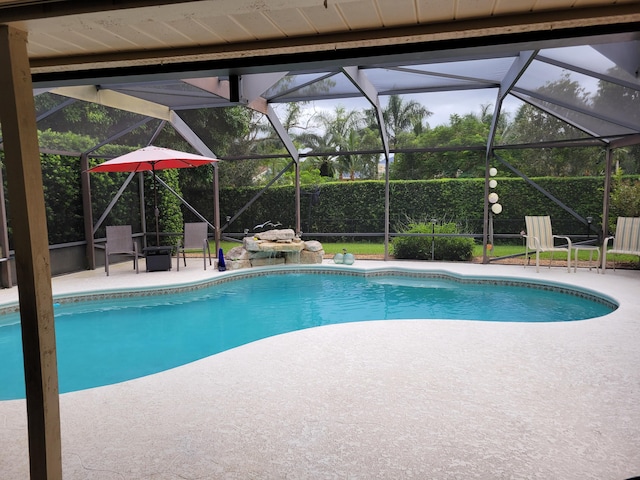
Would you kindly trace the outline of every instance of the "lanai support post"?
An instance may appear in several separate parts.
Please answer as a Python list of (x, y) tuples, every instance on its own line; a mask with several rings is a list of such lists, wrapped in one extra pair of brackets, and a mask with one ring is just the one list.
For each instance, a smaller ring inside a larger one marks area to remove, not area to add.
[(605, 164), (605, 178), (603, 204), (602, 227), (602, 241), (609, 234), (608, 227), (608, 222), (610, 211), (610, 194), (612, 186), (613, 164), (613, 153), (614, 149), (630, 146), (640, 145), (640, 135), (636, 134), (631, 136), (621, 138), (613, 141), (607, 146)]
[(93, 219), (91, 201), (90, 176), (88, 171), (89, 167), (88, 157), (87, 153), (83, 153), (80, 158), (82, 197), (83, 207), (84, 230), (86, 245), (86, 259), (90, 270), (95, 270), (96, 266), (95, 247), (95, 241), (93, 231)]
[(361, 69), (356, 66), (347, 66), (342, 68), (343, 72), (356, 88), (358, 88), (371, 104), (376, 115), (380, 136), (382, 143), (385, 161), (385, 179), (384, 208), (385, 212), (384, 221), (384, 260), (389, 261), (390, 223), (390, 179), (389, 175), (390, 149), (389, 139), (386, 124), (381, 106), (378, 92), (367, 76)]
[(2, 277), (2, 287), (9, 288), (13, 286), (12, 273), (9, 250), (9, 245), (7, 219), (5, 201), (5, 195), (3, 177), (1, 169), (0, 170), (0, 246), (2, 249), (2, 254), (7, 260), (0, 263), (0, 270)]
[(300, 164), (299, 160), (294, 162), (295, 176), (295, 231), (297, 235), (301, 235), (301, 196), (300, 173)]
[(489, 204), (488, 200), (489, 188), (489, 172), (491, 164), (491, 152), (487, 152), (485, 159), (485, 175), (484, 188), (483, 211), (483, 264), (489, 264), (489, 259), (487, 251), (488, 243), (489, 221)]
[(605, 174), (603, 198), (602, 230), (602, 242), (608, 235), (608, 225), (610, 206), (610, 198), (612, 178), (613, 162), (613, 151), (611, 147), (606, 147), (605, 170)]
[(389, 155), (385, 155), (385, 185), (384, 196), (385, 214), (384, 223), (385, 221), (384, 230), (384, 262), (389, 260), (390, 227), (390, 170), (389, 172), (390, 164), (390, 160)]
[(214, 208), (214, 222), (215, 232), (214, 232), (216, 255), (220, 248), (221, 234), (220, 211), (219, 179), (219, 171), (218, 162), (213, 162), (213, 178)]
[(25, 372), (30, 474), (31, 480), (62, 480), (62, 473), (59, 399), (54, 319), (48, 236), (31, 74), (27, 48), (27, 33), (2, 24), (0, 31), (0, 116), (4, 141), (6, 166), (15, 245), (15, 255)]

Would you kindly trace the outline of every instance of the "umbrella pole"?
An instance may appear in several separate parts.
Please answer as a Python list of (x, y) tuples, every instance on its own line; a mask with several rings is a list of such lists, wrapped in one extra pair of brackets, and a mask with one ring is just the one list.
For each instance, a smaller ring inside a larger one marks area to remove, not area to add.
[(157, 184), (155, 168), (155, 161), (152, 165), (152, 169), (154, 189), (154, 214), (155, 218), (156, 236), (156, 246), (160, 247), (159, 234), (159, 214), (157, 194)]

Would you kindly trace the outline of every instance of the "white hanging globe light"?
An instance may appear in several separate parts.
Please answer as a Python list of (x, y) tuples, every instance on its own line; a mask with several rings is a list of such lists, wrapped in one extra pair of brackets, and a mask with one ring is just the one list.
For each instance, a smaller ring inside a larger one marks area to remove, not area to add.
[(502, 211), (502, 205), (498, 203), (494, 203), (491, 207), (492, 212), (495, 214), (500, 214)]
[(493, 192), (488, 195), (488, 199), (490, 203), (495, 204), (498, 202), (499, 198), (498, 194), (494, 192)]
[(497, 181), (493, 179), (492, 178), (489, 182), (489, 187), (492, 188), (496, 188), (497, 184)]
[(489, 171), (489, 175), (492, 176), (492, 177), (497, 175), (497, 169), (493, 167), (491, 167)]

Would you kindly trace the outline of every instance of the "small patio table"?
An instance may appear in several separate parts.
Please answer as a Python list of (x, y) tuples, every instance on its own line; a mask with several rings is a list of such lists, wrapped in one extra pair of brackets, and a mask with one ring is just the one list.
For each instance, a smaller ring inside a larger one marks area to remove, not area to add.
[(575, 251), (574, 264), (574, 273), (577, 273), (578, 253), (581, 250), (590, 252), (589, 259), (589, 270), (593, 269), (592, 268), (593, 258), (593, 253), (596, 252), (596, 260), (595, 264), (596, 272), (599, 273), (600, 269), (599, 260), (600, 262), (600, 250), (599, 246), (589, 245), (572, 245), (572, 249)]

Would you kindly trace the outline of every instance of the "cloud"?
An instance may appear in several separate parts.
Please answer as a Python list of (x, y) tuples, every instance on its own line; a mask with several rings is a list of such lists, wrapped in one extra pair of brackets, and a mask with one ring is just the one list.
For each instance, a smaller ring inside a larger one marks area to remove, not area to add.
[[(497, 88), (483, 89), (422, 93), (402, 95), (405, 101), (416, 101), (433, 113), (426, 120), (431, 128), (441, 125), (449, 124), (451, 115), (480, 114), (484, 105), (490, 105), (492, 110), (496, 103), (497, 95)], [(333, 113), (337, 107), (341, 106), (348, 110), (365, 110), (371, 108), (371, 104), (363, 97), (353, 97), (328, 100), (318, 100), (310, 102), (303, 106), (303, 114), (305, 118), (309, 118), (322, 112)], [(380, 100), (382, 108), (386, 107), (389, 97), (381, 95)], [(287, 106), (280, 103), (275, 110), (279, 112)], [(503, 110), (509, 111), (509, 106), (514, 107), (508, 102), (503, 105)]]

